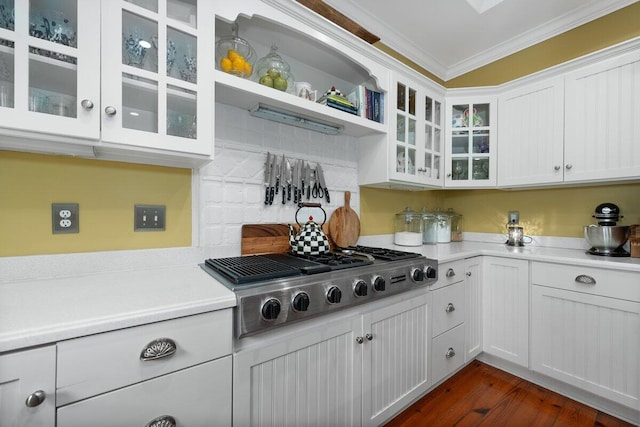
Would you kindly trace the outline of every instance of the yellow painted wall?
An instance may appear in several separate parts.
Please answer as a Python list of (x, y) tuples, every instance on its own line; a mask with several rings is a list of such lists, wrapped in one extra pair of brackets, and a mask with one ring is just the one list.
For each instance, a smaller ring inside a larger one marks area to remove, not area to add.
[[(0, 256), (65, 253), (127, 249), (136, 249), (187, 246), (191, 246), (191, 169), (183, 169), (73, 158), (68, 156), (53, 156), (5, 151), (0, 151)], [(133, 232), (134, 204), (149, 204), (166, 205), (166, 232)], [(79, 203), (79, 234), (52, 234), (52, 222), (51, 205), (53, 203)]]

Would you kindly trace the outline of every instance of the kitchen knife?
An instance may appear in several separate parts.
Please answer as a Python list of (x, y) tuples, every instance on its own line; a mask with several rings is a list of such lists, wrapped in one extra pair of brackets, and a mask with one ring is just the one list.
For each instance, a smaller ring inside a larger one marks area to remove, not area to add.
[(298, 161), (296, 160), (292, 168), (293, 168), (292, 184), (293, 200), (294, 204), (298, 203), (297, 195), (298, 197)]
[(317, 169), (320, 185), (324, 190), (324, 194), (326, 198), (328, 205), (330, 202), (330, 197), (328, 189), (326, 186), (324, 175), (322, 168), (320, 164), (317, 164)]
[(291, 195), (292, 175), (292, 167), (288, 159), (287, 161), (287, 165), (286, 169), (287, 177), (287, 200), (291, 200)]
[(277, 160), (276, 155), (272, 156), (270, 171), (269, 186), (269, 202), (270, 206), (272, 204), (274, 199), (275, 191)]
[(302, 169), (303, 161), (299, 161), (297, 166), (298, 168), (298, 179), (297, 181), (298, 185), (298, 189), (297, 200), (299, 203), (302, 202), (302, 174)]
[(287, 177), (288, 171), (288, 169), (286, 159), (284, 154), (283, 154), (280, 166), (280, 170), (281, 178), (280, 182), (282, 187), (282, 204), (286, 204), (286, 196), (287, 192), (286, 191), (287, 183), (288, 175)]
[(307, 187), (306, 190), (306, 196), (307, 200), (310, 200), (311, 194), (311, 168), (309, 164), (307, 162), (305, 169), (305, 182)]
[(274, 193), (277, 195), (279, 191), (279, 187), (281, 178), (281, 168), (276, 156), (274, 155), (275, 175), (275, 184)]
[(301, 200), (303, 195), (305, 194), (306, 180), (306, 166), (304, 161), (302, 161), (301, 174)]
[(270, 173), (271, 159), (271, 155), (268, 151), (265, 166), (264, 179), (265, 189), (265, 205), (269, 204), (269, 196), (270, 192), (269, 185)]

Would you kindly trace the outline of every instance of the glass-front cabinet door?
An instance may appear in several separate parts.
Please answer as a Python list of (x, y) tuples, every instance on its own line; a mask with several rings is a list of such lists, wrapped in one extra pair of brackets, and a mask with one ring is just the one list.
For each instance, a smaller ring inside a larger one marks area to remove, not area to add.
[(107, 143), (122, 144), (208, 156), (213, 153), (212, 132), (213, 127), (212, 90), (214, 14), (210, 7), (212, 2), (192, 0), (120, 0), (102, 2), (102, 44), (103, 48), (102, 71), (102, 140)]
[(465, 100), (461, 102), (449, 99), (447, 103), (447, 140), (446, 155), (447, 153), (445, 187), (490, 187), (496, 185), (496, 179), (495, 114), (495, 100)]
[(5, 134), (22, 135), (24, 131), (74, 138), (73, 143), (84, 143), (79, 138), (98, 139), (100, 130), (98, 109), (100, 88), (100, 34), (96, 24), (99, 20), (99, 0), (0, 0), (0, 132)]
[(427, 94), (426, 90), (420, 85), (408, 79), (397, 78), (392, 89), (392, 100), (391, 104), (394, 108), (392, 116), (391, 149), (391, 156), (392, 162), (390, 175), (393, 180), (416, 184), (441, 186), (442, 154), (442, 102)]

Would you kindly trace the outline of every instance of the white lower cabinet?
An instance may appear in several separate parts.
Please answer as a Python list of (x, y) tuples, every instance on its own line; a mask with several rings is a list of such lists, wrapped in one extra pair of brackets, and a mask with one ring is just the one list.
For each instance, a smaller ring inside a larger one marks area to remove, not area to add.
[(0, 355), (0, 427), (55, 427), (55, 366), (56, 350), (54, 345), (35, 349)]
[(431, 382), (428, 374), (429, 340), (429, 323), (428, 296), (426, 292), (409, 298), (398, 298), (397, 302), (328, 323), (322, 327), (283, 334), (281, 339), (269, 340), (269, 344), (250, 347), (234, 354), (233, 425), (244, 426), (321, 425), (340, 426), (381, 425), (428, 389)]
[[(532, 369), (536, 371), (631, 408), (640, 409), (640, 304), (637, 273), (621, 272), (539, 263), (532, 263), (532, 327), (531, 331)], [(628, 291), (626, 295), (636, 295), (635, 301), (616, 298), (625, 287)]]
[(484, 257), (483, 262), (482, 299), (482, 312), (483, 348), (484, 352), (524, 367), (528, 367), (529, 338), (529, 262), (525, 260), (493, 257)]
[(465, 320), (465, 362), (471, 361), (482, 352), (483, 346), (482, 291), (482, 263), (483, 257), (475, 257), (466, 260), (465, 276), (465, 311), (466, 315)]

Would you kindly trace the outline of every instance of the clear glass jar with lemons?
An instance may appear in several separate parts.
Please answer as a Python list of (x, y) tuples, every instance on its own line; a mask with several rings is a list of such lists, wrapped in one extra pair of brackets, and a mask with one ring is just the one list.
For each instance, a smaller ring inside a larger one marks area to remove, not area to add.
[(221, 71), (235, 75), (242, 78), (248, 78), (252, 76), (255, 61), (257, 56), (254, 49), (245, 39), (238, 37), (238, 26), (235, 22), (232, 27), (232, 35), (220, 38), (216, 43), (215, 51), (216, 59), (216, 68)]

